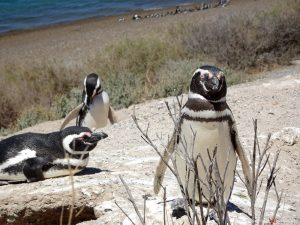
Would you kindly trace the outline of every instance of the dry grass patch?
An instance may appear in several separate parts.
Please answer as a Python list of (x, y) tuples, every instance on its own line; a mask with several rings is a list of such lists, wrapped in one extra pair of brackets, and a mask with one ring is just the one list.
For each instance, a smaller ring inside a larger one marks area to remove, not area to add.
[(237, 13), (232, 15), (220, 16), (211, 21), (196, 23), (185, 24), (179, 27), (175, 27), (170, 30), (170, 34), (179, 33), (179, 39), (185, 49), (185, 53), (191, 58), (199, 56), (207, 56), (215, 58), (219, 63), (223, 64), (232, 69), (249, 71), (254, 69), (258, 70), (267, 69), (275, 64), (284, 64), (288, 63), (290, 59), (300, 54), (300, 7), (297, 1), (293, 0), (288, 0), (275, 5), (270, 10), (259, 12), (255, 14), (247, 13)]

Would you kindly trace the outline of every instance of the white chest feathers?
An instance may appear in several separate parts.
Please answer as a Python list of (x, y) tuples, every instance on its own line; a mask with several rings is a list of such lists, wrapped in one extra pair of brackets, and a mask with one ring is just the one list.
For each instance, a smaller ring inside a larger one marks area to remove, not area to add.
[(92, 103), (89, 107), (89, 109), (83, 121), (82, 126), (85, 126), (90, 128), (91, 129), (105, 127), (107, 124), (108, 120), (109, 106), (110, 106), (109, 102), (109, 98), (108, 94), (104, 91), (102, 93), (94, 97)]
[[(176, 162), (179, 175), (184, 187), (186, 186), (191, 197), (195, 188), (195, 197), (196, 201), (199, 201), (199, 195), (194, 184), (194, 174), (191, 170), (188, 178), (189, 165), (186, 161), (190, 160), (185, 156), (188, 155), (190, 159), (196, 160), (197, 156), (200, 154), (203, 160), (203, 163), (199, 157), (197, 161), (198, 174), (202, 184), (203, 194), (206, 197), (202, 198), (202, 202), (207, 202), (205, 198), (209, 199), (208, 183), (206, 169), (208, 170), (211, 161), (207, 151), (208, 151), (212, 158), (214, 149), (217, 148), (216, 157), (221, 178), (225, 177), (224, 184), (225, 189), (224, 198), (225, 202), (227, 202), (230, 196), (234, 180), (234, 173), (236, 165), (236, 156), (231, 139), (230, 128), (227, 120), (220, 122), (203, 122), (187, 120), (184, 119), (180, 128), (180, 140), (176, 150)], [(227, 169), (225, 169), (228, 160), (229, 162)], [(224, 176), (225, 170), (226, 170), (226, 174)]]

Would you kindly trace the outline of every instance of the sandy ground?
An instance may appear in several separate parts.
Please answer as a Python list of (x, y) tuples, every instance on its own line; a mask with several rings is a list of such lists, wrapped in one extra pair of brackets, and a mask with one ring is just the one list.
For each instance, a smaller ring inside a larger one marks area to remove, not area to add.
[[(137, 222), (137, 218), (132, 206), (128, 200), (126, 192), (118, 176), (122, 175), (129, 186), (140, 210), (143, 210), (143, 196), (148, 195), (146, 215), (148, 224), (162, 224), (163, 212), (162, 193), (155, 197), (152, 188), (153, 176), (159, 157), (142, 139), (140, 134), (130, 116), (134, 111), (142, 127), (146, 129), (149, 122), (149, 135), (161, 150), (161, 145), (166, 143), (167, 137), (171, 134), (173, 125), (163, 101), (167, 101), (172, 105), (175, 100), (174, 96), (169, 98), (150, 101), (116, 112), (124, 119), (118, 123), (102, 129), (110, 136), (99, 143), (96, 149), (92, 151), (88, 167), (81, 176), (74, 176), (74, 182), (76, 197), (75, 205), (80, 208), (84, 206), (94, 212), (93, 217), (87, 210), (83, 214), (88, 215), (82, 225), (110, 224), (130, 224), (126, 218), (116, 206), (115, 201)], [(300, 109), (300, 65), (283, 68), (263, 75), (269, 78), (230, 87), (228, 91), (228, 102), (235, 116), (241, 140), (247, 154), (251, 151), (253, 144), (253, 119), (258, 119), (258, 132), (262, 145), (268, 133), (278, 133), (286, 128), (293, 127), (295, 132), (288, 136), (285, 134), (274, 140), (269, 151), (272, 160), (277, 150), (281, 151), (278, 163), (280, 169), (277, 176), (277, 188), (284, 191), (282, 203), (277, 216), (277, 224), (295, 225), (300, 223), (299, 173), (300, 169), (300, 135), (299, 131), (300, 125), (299, 115)], [(66, 208), (70, 199), (71, 184), (68, 176), (35, 183), (15, 184), (0, 186), (0, 224), (51, 224), (45, 215), (52, 215), (57, 223), (61, 210), (62, 204)], [(239, 179), (237, 179), (232, 193), (231, 202), (237, 207), (229, 213), (232, 224), (250, 224), (250, 220), (246, 213), (250, 213), (250, 203), (243, 185)], [(181, 196), (174, 178), (168, 171), (165, 180), (165, 184), (167, 188), (167, 215), (171, 213), (170, 205), (172, 200)], [(48, 132), (57, 130), (62, 121), (55, 121), (40, 124), (22, 131)], [(265, 221), (271, 216), (276, 204), (275, 193), (272, 191), (268, 202)], [(258, 215), (262, 203), (264, 187), (258, 198), (256, 210)], [(187, 221), (184, 217), (178, 220), (173, 219), (175, 224), (181, 224)], [(287, 137), (293, 140), (289, 145)], [(168, 216), (169, 225), (172, 219)], [(240, 164), (237, 170), (241, 172)], [(208, 224), (215, 224), (211, 220)], [(266, 177), (267, 173), (262, 174)]]

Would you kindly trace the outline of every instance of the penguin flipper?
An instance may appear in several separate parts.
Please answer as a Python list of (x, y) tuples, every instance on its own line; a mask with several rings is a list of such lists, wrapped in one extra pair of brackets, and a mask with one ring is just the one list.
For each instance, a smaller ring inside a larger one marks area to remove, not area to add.
[(167, 167), (166, 162), (167, 164), (171, 156), (175, 149), (176, 137), (177, 136), (175, 130), (165, 150), (164, 151), (162, 158), (160, 160), (158, 165), (156, 169), (154, 181), (154, 193), (157, 194), (159, 193), (161, 186), (161, 185), (163, 181), (164, 175), (166, 171)]
[(244, 175), (246, 187), (248, 191), (248, 193), (252, 193), (252, 180), (251, 171), (248, 159), (246, 154), (240, 142), (237, 130), (235, 121), (233, 121), (233, 123), (231, 127), (231, 135), (233, 144), (236, 152), (241, 162), (242, 168)]
[(69, 113), (65, 118), (59, 130), (61, 130), (73, 119), (77, 117), (80, 111), (84, 104), (82, 103), (80, 104), (74, 109), (70, 112)]
[(111, 124), (113, 124), (117, 122), (117, 117), (114, 109), (110, 106), (109, 105), (108, 118)]
[(30, 158), (24, 161), (23, 172), (28, 181), (29, 182), (33, 182), (40, 181), (45, 179), (43, 174), (43, 170), (44, 170), (46, 166), (50, 166), (49, 163), (50, 160), (40, 157), (36, 157), (34, 158)]

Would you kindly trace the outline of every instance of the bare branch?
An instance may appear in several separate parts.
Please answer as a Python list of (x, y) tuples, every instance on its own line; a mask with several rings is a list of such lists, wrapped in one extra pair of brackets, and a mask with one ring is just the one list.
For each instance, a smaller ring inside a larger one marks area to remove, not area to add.
[(260, 169), (259, 167), (260, 170), (258, 174), (257, 173), (257, 177), (259, 177), (265, 168), (265, 167), (268, 162), (270, 154), (269, 153), (264, 163), (263, 164), (263, 165)]
[(130, 221), (133, 225), (135, 225), (135, 224), (126, 212), (120, 207), (116, 201), (114, 202), (117, 206), (122, 212)]
[(83, 205), (80, 209), (75, 215), (75, 217), (78, 217), (83, 211), (85, 207), (85, 205)]
[(262, 186), (263, 179), (260, 180), (260, 185), (258, 187), (256, 197), (258, 196)]
[(241, 176), (237, 170), (236, 173), (241, 181), (244, 185), (245, 187), (246, 185), (246, 184), (244, 180)]
[(188, 219), (190, 224), (192, 224), (192, 221), (189, 209), (189, 200), (188, 193), (186, 189), (184, 189), (181, 179), (180, 179), (176, 162), (176, 159), (175, 159), (171, 157), (171, 160), (174, 168), (175, 174), (174, 174), (178, 184), (179, 184), (180, 190), (185, 203), (185, 207)]
[(253, 122), (254, 128), (254, 139), (252, 157), (251, 161), (252, 167), (252, 192), (250, 196), (251, 196), (251, 209), (252, 221), (252, 225), (255, 225), (255, 219), (256, 221), (255, 214), (255, 209), (256, 195), (257, 179), (255, 171), (256, 163), (256, 152), (257, 134), (257, 121), (256, 118)]
[(128, 186), (124, 180), (123, 179), (121, 175), (119, 175), (119, 177), (124, 186), (129, 197), (129, 200), (132, 204), (135, 210), (135, 211), (139, 218), (141, 223), (144, 225), (145, 225), (144, 220), (141, 215), (136, 204), (134, 199)]
[(261, 211), (259, 223), (259, 225), (262, 225), (263, 223), (264, 216), (265, 212), (266, 205), (269, 193), (271, 186), (274, 184), (276, 176), (274, 176), (274, 172), (276, 168), (276, 164), (278, 159), (279, 153), (278, 151), (273, 162), (273, 166), (272, 167), (268, 178), (267, 185), (265, 193), (265, 195), (262, 208)]
[(282, 199), (283, 191), (281, 191), (280, 196), (277, 190), (277, 185), (276, 187), (275, 181), (273, 184), (275, 189), (277, 200), (276, 208), (275, 209), (273, 215), (270, 219), (270, 220), (274, 222), (272, 223), (275, 223), (277, 213), (279, 208), (280, 208), (280, 204)]
[(172, 168), (168, 163), (168, 162), (165, 161), (162, 155), (159, 151), (155, 144), (152, 141), (147, 134), (143, 132), (143, 131), (139, 125), (137, 121), (137, 119), (135, 115), (132, 115), (132, 118), (138, 129), (142, 134), (143, 135), (142, 137), (146, 142), (147, 143), (151, 146), (160, 157), (161, 159), (166, 165), (175, 176), (175, 172)]
[(198, 167), (197, 160), (198, 162), (198, 157), (197, 155), (196, 160), (194, 160), (194, 164), (195, 170), (196, 171), (195, 176), (197, 183), (197, 187), (199, 198), (199, 204), (200, 212), (202, 223), (202, 225), (205, 225), (207, 222), (208, 214), (205, 218), (204, 216), (203, 203), (202, 195), (202, 191), (201, 187), (199, 174), (198, 171)]
[(168, 113), (172, 120), (175, 125), (176, 123), (176, 119), (172, 114), (169, 104), (166, 100), (165, 103), (165, 104), (168, 110)]
[(166, 187), (163, 187), (161, 184), (161, 186), (163, 189), (163, 194), (164, 192), (163, 197), (163, 215), (164, 225), (166, 225)]
[(63, 221), (64, 209), (64, 205), (62, 205), (62, 207), (60, 217), (60, 225), (63, 225)]

